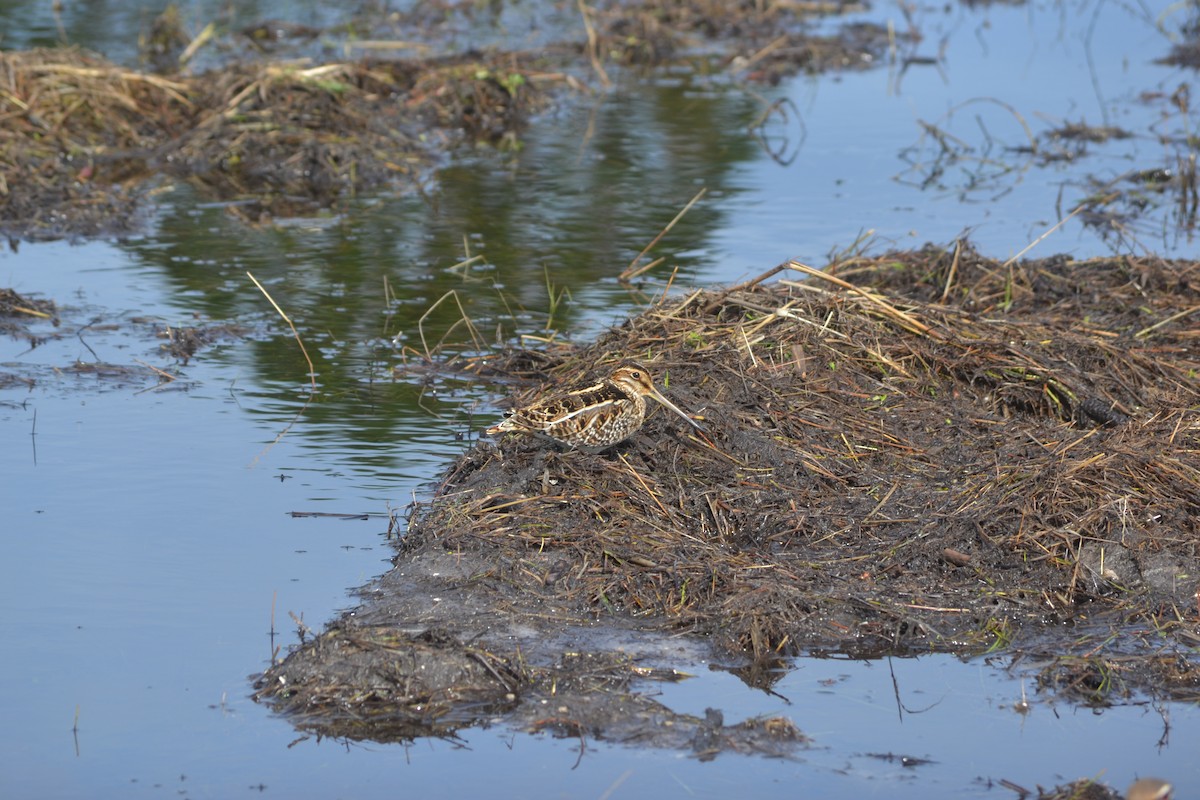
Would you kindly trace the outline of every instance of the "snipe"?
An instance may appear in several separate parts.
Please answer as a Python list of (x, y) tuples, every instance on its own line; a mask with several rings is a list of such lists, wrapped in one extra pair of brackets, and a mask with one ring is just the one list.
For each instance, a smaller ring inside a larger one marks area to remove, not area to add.
[(568, 446), (593, 451), (605, 450), (629, 438), (642, 426), (646, 411), (645, 397), (650, 397), (672, 411), (698, 430), (700, 426), (669, 400), (654, 386), (650, 372), (643, 364), (635, 361), (624, 361), (605, 380), (593, 385), (547, 396), (529, 406), (508, 411), (504, 420), (487, 429), (487, 433), (519, 432), (547, 437)]

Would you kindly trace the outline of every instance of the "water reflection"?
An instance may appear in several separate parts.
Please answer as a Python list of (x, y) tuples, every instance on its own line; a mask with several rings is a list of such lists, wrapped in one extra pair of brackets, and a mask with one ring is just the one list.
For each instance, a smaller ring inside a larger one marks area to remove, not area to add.
[[(574, 301), (558, 309), (557, 327), (573, 330), (607, 307), (628, 301), (622, 290), (596, 287), (615, 278), (703, 186), (711, 197), (730, 198), (738, 192), (728, 176), (761, 152), (746, 130), (760, 112), (760, 103), (738, 90), (696, 93), (688, 85), (662, 86), (627, 102), (607, 102), (563, 114), (561, 122), (531, 135), (517, 152), (469, 155), (438, 173), (435, 191), (426, 198), (413, 195), (369, 200), (349, 207), (346, 214), (316, 225), (295, 224), (250, 231), (215, 207), (201, 208), (179, 201), (163, 209), (154, 243), (145, 240), (127, 245), (140, 261), (158, 265), (177, 291), (201, 299), (201, 312), (217, 320), (248, 312), (242, 272), (252, 270), (285, 309), (303, 310), (305, 325), (343, 341), (366, 341), (408, 332), (432, 302), (452, 289), (462, 296), (472, 319), (486, 325), (515, 307), (545, 314), (551, 290), (565, 290)], [(707, 263), (703, 255), (709, 232), (723, 226), (721, 203), (703, 203), (693, 208), (655, 249), (670, 257), (661, 274), (678, 265), (684, 275)], [(461, 316), (449, 305), (434, 310), (426, 334), (437, 338)], [(399, 308), (395, 329), (385, 329), (380, 315)], [(462, 270), (448, 269), (472, 254), (485, 259)]]
[(138, 57), (138, 34), (148, 30), (153, 20), (170, 5), (179, 6), (184, 23), (196, 33), (211, 20), (219, 25), (234, 27), (262, 19), (283, 17), (295, 22), (316, 26), (329, 25), (344, 14), (341, 10), (312, 0), (285, 0), (281, 2), (209, 0), (84, 0), (80, 2), (44, 2), (40, 0), (0, 0), (0, 17), (5, 24), (0, 45), (7, 49), (22, 49), (70, 44), (94, 50), (119, 63), (134, 64)]
[[(278, 426), (305, 407), (300, 423), (288, 434), (345, 454), (346, 465), (367, 476), (394, 469), (423, 452), (434, 469), (490, 416), (482, 389), (459, 383), (394, 378), (394, 368), (444, 341), (451, 348), (485, 344), (469, 335), (464, 314), (488, 344), (527, 330), (578, 331), (596, 328), (646, 299), (614, 279), (702, 186), (724, 199), (738, 193), (729, 176), (761, 153), (747, 129), (760, 112), (760, 103), (739, 90), (716, 90), (681, 80), (657, 86), (627, 102), (604, 102), (568, 113), (513, 152), (480, 151), (440, 171), (434, 193), (363, 199), (328, 219), (249, 229), (218, 206), (199, 204), (186, 186), (178, 187), (159, 213), (155, 236), (119, 242), (144, 275), (158, 275), (164, 295), (195, 320), (236, 320), (256, 326), (250, 341), (221, 355), (254, 374), (242, 379), (273, 400), (265, 405), (242, 401), (250, 414), (264, 414)], [(646, 279), (678, 269), (681, 282), (709, 266), (706, 243), (710, 232), (724, 226), (721, 202), (694, 206), (654, 249), (670, 259)], [(251, 271), (296, 325), (313, 364), (319, 391), (310, 399), (304, 381), (310, 367), (289, 330), (247, 277)], [(457, 267), (470, 254), (478, 259)]]

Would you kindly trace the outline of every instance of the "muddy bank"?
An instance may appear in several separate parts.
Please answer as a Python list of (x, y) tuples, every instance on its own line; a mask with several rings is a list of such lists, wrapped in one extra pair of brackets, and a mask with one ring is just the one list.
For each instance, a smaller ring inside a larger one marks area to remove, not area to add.
[(804, 739), (790, 724), (760, 720), (746, 733), (631, 702), (629, 715), (591, 717), (585, 697), (641, 697), (635, 688), (709, 658), (768, 688), (793, 654), (846, 653), (861, 657), (929, 652), (1049, 656), (1038, 685), (1074, 701), (1106, 705), (1136, 693), (1195, 700), (1200, 682), (1195, 658), (1200, 538), (1200, 284), (1196, 265), (1148, 259), (1046, 260), (1000, 265), (960, 244), (844, 261), (818, 274), (789, 263), (744, 286), (668, 298), (588, 346), (452, 360), (445, 369), (526, 382), (525, 399), (546, 382), (572, 383), (633, 354), (648, 362), (674, 401), (704, 421), (704, 435), (659, 412), (631, 440), (606, 453), (565, 452), (522, 438), (482, 441), (448, 469), (431, 500), (413, 514), (391, 572), (363, 591), (363, 605), (260, 676), (257, 695), (311, 730), (357, 738), (449, 732), (462, 725), (498, 720), (529, 730), (560, 724), (567, 733), (681, 747), (708, 724), (718, 747), (769, 750), (763, 740), (792, 747)]

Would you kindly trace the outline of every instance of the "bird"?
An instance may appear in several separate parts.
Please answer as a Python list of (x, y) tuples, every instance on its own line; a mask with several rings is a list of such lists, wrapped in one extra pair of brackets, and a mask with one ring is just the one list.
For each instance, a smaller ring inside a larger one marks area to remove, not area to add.
[(701, 426), (669, 400), (655, 387), (649, 369), (639, 361), (627, 360), (617, 365), (608, 377), (593, 385), (543, 396), (530, 405), (506, 412), (505, 419), (486, 430), (489, 436), (512, 431), (551, 439), (568, 447), (599, 453), (626, 440), (640, 429), (645, 418), (646, 408), (645, 397), (651, 397), (702, 432)]

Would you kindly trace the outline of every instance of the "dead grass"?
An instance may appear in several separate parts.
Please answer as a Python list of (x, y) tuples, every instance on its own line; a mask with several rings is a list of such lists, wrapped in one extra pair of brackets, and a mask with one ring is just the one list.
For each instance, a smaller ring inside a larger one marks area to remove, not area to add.
[(563, 83), (563, 76), (539, 72), (532, 58), (520, 53), (413, 61), (402, 60), (323, 64), (285, 63), (234, 65), (213, 74), (171, 78), (124, 69), (79, 48), (0, 52), (0, 227), (33, 238), (92, 233), (137, 220), (131, 213), (149, 178), (161, 174), (190, 181), (207, 197), (256, 201), (238, 209), (252, 223), (266, 215), (309, 214), (365, 189), (416, 176), (431, 163), (434, 154), (464, 139), (498, 142), (514, 137), (528, 117), (546, 103), (545, 87)]
[[(614, 454), (557, 453), (517, 439), (475, 449), (455, 465), (410, 534), (409, 547), (484, 548), (513, 592), (554, 591), (557, 599), (593, 614), (643, 617), (719, 638), (726, 648), (760, 658), (814, 647), (983, 649), (1012, 634), (1007, 622), (1072, 618), (1085, 606), (1148, 614), (1172, 623), (1194, 624), (1200, 505), (1200, 353), (1197, 348), (1195, 265), (1128, 259), (1000, 265), (963, 248), (957, 253), (933, 249), (834, 264), (823, 281), (789, 266), (792, 278), (668, 300), (584, 349), (552, 349), (548, 366), (516, 353), (470, 361), (470, 370), (568, 381), (632, 355), (651, 362), (677, 403), (703, 417), (709, 434), (699, 438), (662, 414)], [(550, 567), (561, 555), (574, 566), (551, 580)]]

